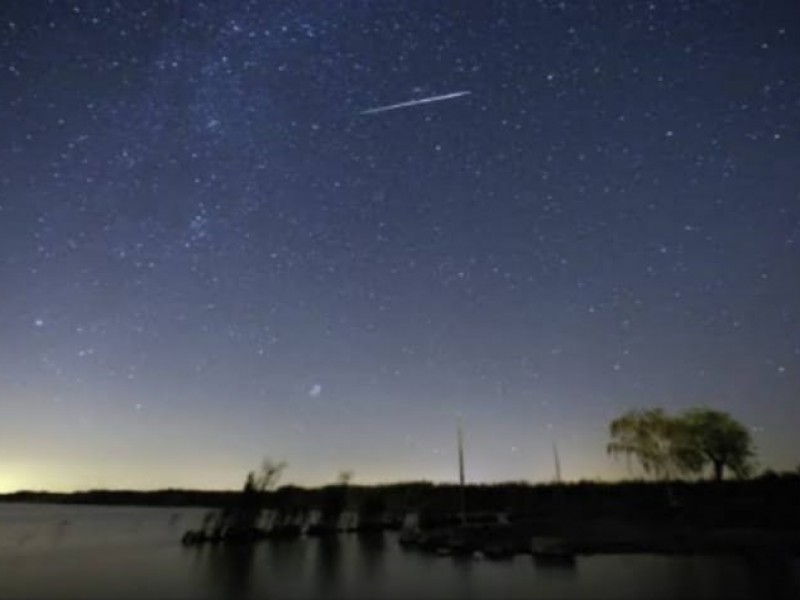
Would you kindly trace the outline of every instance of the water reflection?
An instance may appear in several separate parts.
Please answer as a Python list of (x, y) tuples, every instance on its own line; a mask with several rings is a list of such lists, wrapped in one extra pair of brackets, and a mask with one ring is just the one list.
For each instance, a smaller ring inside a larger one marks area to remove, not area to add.
[(59, 544), (63, 541), (67, 534), (71, 522), (67, 519), (60, 519), (55, 523), (52, 531), (51, 542), (54, 546)]
[(242, 598), (250, 595), (255, 553), (255, 546), (251, 544), (229, 544), (227, 545), (219, 545), (197, 550), (206, 554), (205, 564), (207, 569), (209, 578), (214, 590), (223, 597), (236, 598)]
[(169, 517), (167, 522), (167, 526), (169, 530), (175, 530), (181, 522), (182, 516), (180, 513), (172, 513)]
[(794, 599), (800, 588), (800, 573), (797, 568), (797, 560), (793, 566), (792, 559), (785, 557), (768, 554), (750, 557), (745, 562), (746, 571), (758, 573), (763, 583), (757, 586), (753, 585), (754, 581), (750, 580), (751, 588), (755, 595), (766, 598)]
[(381, 532), (371, 532), (357, 536), (357, 544), (359, 565), (361, 566), (360, 573), (366, 580), (377, 578), (381, 572), (386, 553), (386, 536)]
[(341, 573), (342, 551), (342, 542), (338, 535), (332, 536), (324, 536), (316, 540), (316, 559), (312, 576), (315, 584), (315, 588), (322, 596), (326, 595), (330, 595), (339, 588), (339, 577)]
[(552, 579), (565, 580), (576, 579), (578, 575), (578, 569), (579, 559), (576, 558), (572, 560), (566, 559), (550, 559), (539, 557), (537, 558), (531, 558), (536, 570)]
[(260, 551), (257, 556), (258, 584), (258, 596), (271, 595), (280, 597), (295, 596), (307, 597), (307, 593), (300, 593), (310, 576), (309, 561), (309, 548), (304, 540), (273, 540), (259, 544)]
[(167, 511), (110, 509), (89, 507), (29, 507), (28, 519), (18, 506), (0, 508), (0, 597), (137, 597), (141, 598), (180, 597), (409, 598), (428, 597), (453, 598), (520, 598), (541, 597), (598, 598), (681, 597), (704, 598), (800, 598), (800, 560), (764, 555), (758, 558), (694, 556), (627, 555), (579, 556), (575, 567), (541, 564), (528, 555), (505, 560), (442, 557), (400, 548), (396, 533), (356, 534), (264, 542), (252, 545), (217, 544), (186, 548), (178, 541), (181, 529), (202, 522), (203, 511), (185, 511), (185, 518), (177, 519)]

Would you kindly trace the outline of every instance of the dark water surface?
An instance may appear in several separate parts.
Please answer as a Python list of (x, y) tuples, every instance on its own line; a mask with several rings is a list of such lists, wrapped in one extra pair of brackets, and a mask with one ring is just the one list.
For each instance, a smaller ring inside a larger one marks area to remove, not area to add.
[(343, 535), (332, 538), (260, 543), (254, 546), (183, 548), (179, 542), (182, 531), (198, 525), (206, 509), (182, 509), (0, 504), (0, 598), (217, 598), (221, 597), (354, 598), (727, 598), (800, 598), (800, 560), (692, 556), (622, 555), (580, 557), (574, 568), (537, 566), (528, 555), (498, 562), (434, 557), (400, 549), (395, 534)]

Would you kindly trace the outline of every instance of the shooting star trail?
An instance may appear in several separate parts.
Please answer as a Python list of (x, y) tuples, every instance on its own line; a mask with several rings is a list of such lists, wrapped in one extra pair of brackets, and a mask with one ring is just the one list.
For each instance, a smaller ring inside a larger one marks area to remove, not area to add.
[(368, 109), (361, 112), (361, 115), (374, 114), (424, 104), (452, 99), (471, 94), (471, 91), (460, 91), (447, 94), (429, 97), (415, 100), (407, 101), (395, 104)]

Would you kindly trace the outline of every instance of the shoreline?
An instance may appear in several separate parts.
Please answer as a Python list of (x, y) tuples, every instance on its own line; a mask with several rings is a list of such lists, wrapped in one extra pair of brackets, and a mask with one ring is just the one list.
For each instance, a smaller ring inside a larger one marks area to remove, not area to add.
[[(145, 491), (123, 490), (93, 490), (72, 493), (22, 492), (0, 495), (2, 504), (55, 504), (79, 506), (194, 508), (225, 514), (234, 520), (219, 525), (268, 528), (277, 523), (299, 527), (303, 532), (311, 526), (319, 536), (333, 535), (343, 526), (360, 530), (415, 530), (434, 538), (453, 539), (453, 548), (441, 547), (444, 553), (466, 545), (484, 550), (489, 546), (499, 554), (529, 550), (533, 537), (556, 538), (571, 552), (580, 554), (645, 553), (678, 554), (800, 554), (800, 475), (790, 474), (751, 479), (718, 482), (704, 481), (651, 482), (623, 481), (612, 483), (584, 482), (553, 484), (508, 483), (464, 486), (469, 527), (461, 532), (460, 490), (458, 485), (411, 482), (373, 486), (333, 485), (320, 488), (304, 488), (288, 485), (269, 492), (245, 495), (242, 491), (212, 491), (173, 489)], [(260, 521), (258, 516), (264, 509), (274, 512), (274, 520)], [(346, 512), (353, 518), (339, 523), (338, 518)]]
[(407, 548), (429, 552), (453, 554), (481, 552), (485, 554), (487, 549), (499, 557), (508, 557), (518, 554), (537, 554), (530, 548), (535, 539), (543, 542), (542, 556), (580, 556), (638, 554), (734, 556), (769, 556), (800, 557), (800, 531), (779, 531), (762, 528), (739, 528), (733, 527), (692, 530), (688, 528), (657, 532), (647, 531), (643, 528), (631, 528), (631, 523), (620, 522), (621, 532), (600, 531), (590, 523), (583, 523), (580, 532), (549, 528), (544, 535), (540, 529), (512, 524), (501, 528), (488, 528), (466, 533), (463, 528), (442, 528), (419, 532), (419, 538), (406, 543)]

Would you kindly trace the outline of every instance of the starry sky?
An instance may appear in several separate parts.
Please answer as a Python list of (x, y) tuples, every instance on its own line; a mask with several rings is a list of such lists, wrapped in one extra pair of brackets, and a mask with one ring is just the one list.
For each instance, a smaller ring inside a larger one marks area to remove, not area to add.
[[(672, 412), (701, 403), (729, 411), (752, 429), (763, 467), (790, 468), (800, 462), (800, 133), (800, 4), (792, 0), (607, 2), (374, 0), (218, 1), (4, 0), (0, 13), (0, 490), (175, 487), (236, 488), (265, 455), (289, 462), (282, 482), (311, 486), (333, 481), (341, 469), (353, 469), (356, 483), (417, 479), (456, 480), (456, 420), (463, 420), (469, 481), (550, 480), (554, 472), (551, 444), (557, 440), (565, 479), (624, 477), (627, 472), (604, 454), (609, 421), (629, 408), (661, 406)], [(374, 114), (368, 109), (464, 91), (468, 94)]]

